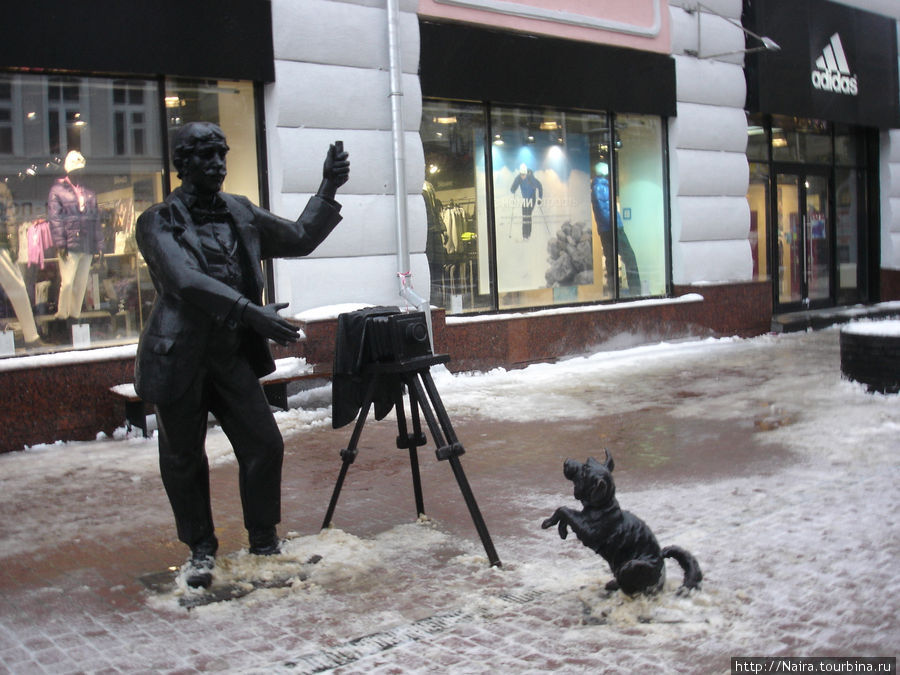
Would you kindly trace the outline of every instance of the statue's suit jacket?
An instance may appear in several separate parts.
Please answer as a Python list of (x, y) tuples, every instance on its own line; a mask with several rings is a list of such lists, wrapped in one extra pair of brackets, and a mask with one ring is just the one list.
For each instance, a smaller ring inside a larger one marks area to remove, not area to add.
[[(261, 303), (264, 282), (260, 262), (266, 258), (306, 256), (323, 241), (341, 219), (339, 204), (313, 196), (296, 222), (284, 219), (254, 205), (244, 197), (220, 193), (234, 222), (247, 287), (253, 290), (245, 296), (209, 275), (207, 263), (188, 208), (178, 188), (161, 203), (151, 207), (140, 216), (136, 225), (136, 237), (139, 248), (149, 269), (158, 296), (140, 338), (135, 368), (135, 387), (139, 396), (149, 403), (172, 403), (182, 395), (197, 375), (209, 342), (216, 332), (236, 328), (230, 316), (237, 303), (245, 297), (257, 304)], [(259, 377), (274, 371), (275, 365), (266, 339), (253, 331), (245, 330), (240, 350)]]

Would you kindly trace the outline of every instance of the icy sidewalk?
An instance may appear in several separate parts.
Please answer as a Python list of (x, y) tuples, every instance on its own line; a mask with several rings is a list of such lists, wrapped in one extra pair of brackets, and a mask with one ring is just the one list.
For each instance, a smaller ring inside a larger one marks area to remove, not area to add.
[[(279, 417), (288, 448), (284, 486), (284, 533), (292, 532), (285, 555), (271, 560), (248, 557), (237, 505), (236, 469), (219, 431), (210, 432), (214, 506), (223, 547), (219, 581), (285, 579), (279, 588), (262, 588), (236, 600), (185, 610), (185, 591), (149, 594), (137, 579), (184, 562), (157, 474), (154, 441), (128, 439), (42, 448), (0, 457), (0, 669), (13, 673), (138, 672), (540, 673), (727, 672), (731, 655), (894, 655), (900, 640), (900, 538), (897, 525), (900, 436), (900, 397), (873, 396), (840, 379), (837, 330), (744, 340), (703, 341), (626, 350), (518, 371), (456, 376), (435, 372), (437, 384), (467, 453), (461, 458), (504, 567), (490, 568), (448, 466), (435, 460), (430, 448), (420, 451), (427, 518), (416, 521), (406, 453), (392, 449), (396, 428), (391, 420), (368, 423), (335, 514), (336, 529), (318, 533), (350, 429), (330, 430), (326, 395)], [(656, 598), (631, 600), (602, 592), (610, 575), (603, 561), (572, 537), (565, 541), (539, 524), (557, 505), (574, 505), (561, 461), (601, 453), (604, 445), (615, 455), (619, 502), (648, 522), (663, 545), (680, 544), (697, 555), (706, 576), (702, 592), (676, 597), (681, 570), (670, 564), (668, 592)]]

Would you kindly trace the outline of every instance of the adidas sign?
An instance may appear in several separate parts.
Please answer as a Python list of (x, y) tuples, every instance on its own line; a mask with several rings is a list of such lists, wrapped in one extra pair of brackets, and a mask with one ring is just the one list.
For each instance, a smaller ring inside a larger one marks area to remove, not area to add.
[(858, 95), (858, 84), (857, 77), (851, 73), (839, 34), (835, 33), (831, 36), (829, 44), (825, 48), (821, 56), (816, 59), (815, 66), (811, 74), (812, 83), (815, 88), (822, 91), (854, 96)]

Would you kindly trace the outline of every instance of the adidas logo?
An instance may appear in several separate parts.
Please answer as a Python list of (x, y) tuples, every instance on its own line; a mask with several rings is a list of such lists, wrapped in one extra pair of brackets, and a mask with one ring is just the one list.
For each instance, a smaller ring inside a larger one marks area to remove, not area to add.
[(854, 96), (858, 95), (858, 84), (857, 77), (851, 73), (839, 34), (835, 33), (831, 36), (829, 44), (825, 47), (821, 56), (816, 59), (815, 68), (812, 72), (811, 77), (813, 86), (818, 90)]

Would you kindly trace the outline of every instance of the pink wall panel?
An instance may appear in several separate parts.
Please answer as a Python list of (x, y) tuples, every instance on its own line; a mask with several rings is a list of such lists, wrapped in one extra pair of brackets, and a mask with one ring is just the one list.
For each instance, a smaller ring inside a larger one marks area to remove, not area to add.
[[(420, 0), (418, 14), (422, 17), (440, 18), (519, 31), (549, 35), (570, 39), (613, 45), (669, 54), (670, 44), (667, 0), (538, 0)], [(516, 16), (504, 10), (537, 14), (534, 18)]]

